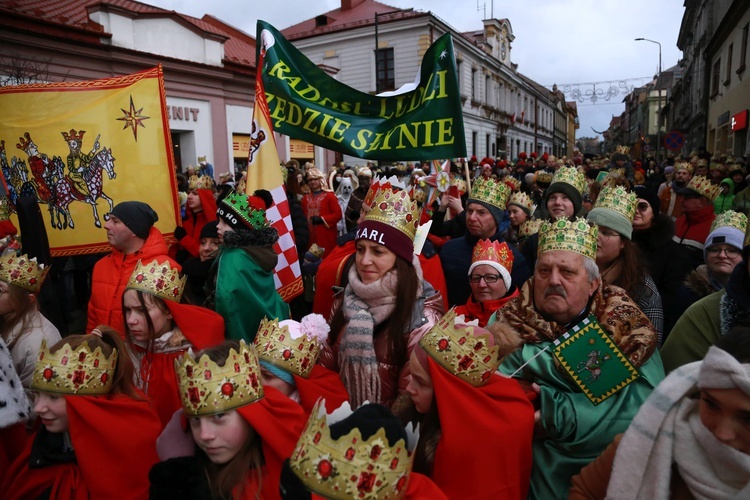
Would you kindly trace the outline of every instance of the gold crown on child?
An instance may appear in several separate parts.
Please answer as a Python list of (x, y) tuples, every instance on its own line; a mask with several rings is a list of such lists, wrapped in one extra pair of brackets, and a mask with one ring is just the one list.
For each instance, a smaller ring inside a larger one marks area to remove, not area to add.
[(560, 167), (555, 173), (550, 184), (561, 183), (559, 182), (566, 183), (574, 187), (581, 194), (586, 190), (586, 183), (584, 175), (574, 167)]
[(220, 413), (258, 401), (265, 395), (261, 381), (259, 362), (254, 347), (240, 340), (239, 351), (231, 348), (224, 364), (219, 366), (205, 354), (195, 360), (188, 351), (181, 358), (174, 361), (178, 378), (180, 395), (184, 412), (187, 416), (210, 415)]
[(348, 402), (328, 416), (325, 411), (324, 400), (319, 400), (312, 411), (305, 428), (289, 461), (290, 468), (308, 489), (326, 498), (335, 499), (405, 499), (416, 439), (411, 434), (408, 441), (401, 439), (391, 446), (383, 427), (367, 440), (362, 439), (359, 428), (354, 428), (347, 434), (337, 439), (332, 439), (329, 426), (352, 414)]
[(92, 352), (87, 342), (83, 342), (79, 347), (75, 349), (66, 343), (54, 354), (49, 351), (46, 340), (42, 341), (30, 387), (35, 390), (53, 393), (84, 395), (100, 395), (110, 393), (119, 352), (114, 348), (109, 357), (105, 356), (99, 346)]
[(145, 264), (139, 260), (125, 288), (130, 289), (139, 290), (151, 294), (164, 300), (168, 300), (176, 302), (180, 302), (185, 286), (187, 279), (187, 275), (181, 278), (178, 270), (171, 267), (168, 261), (160, 264), (155, 258), (151, 263)]
[[(455, 309), (451, 309), (435, 326), (425, 334), (419, 342), (420, 346), (434, 359), (447, 370), (473, 386), (478, 387), (487, 383), (500, 364), (499, 346), (489, 346), (490, 334), (474, 336), (474, 329), (469, 325), (463, 325), (457, 329)], [(463, 319), (463, 315), (458, 318)]]
[(259, 359), (272, 364), (290, 373), (304, 378), (308, 378), (321, 352), (321, 345), (319, 340), (303, 334), (297, 338), (293, 338), (287, 326), (280, 326), (278, 319), (269, 319), (264, 317), (260, 325), (254, 342)]
[(13, 253), (0, 256), (0, 280), (22, 288), (32, 293), (38, 293), (49, 271), (49, 268), (43, 264), (38, 264), (36, 258), (30, 258), (26, 255), (17, 256)]

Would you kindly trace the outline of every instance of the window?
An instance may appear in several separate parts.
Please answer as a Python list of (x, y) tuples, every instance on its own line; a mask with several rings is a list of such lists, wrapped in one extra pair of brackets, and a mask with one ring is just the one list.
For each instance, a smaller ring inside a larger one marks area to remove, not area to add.
[(485, 157), (490, 157), (490, 134), (486, 134), (486, 138)]
[(714, 64), (712, 69), (711, 92), (711, 96), (717, 95), (719, 91), (720, 77), (720, 59), (717, 59)]
[(477, 81), (477, 70), (476, 68), (472, 68), (471, 84), (472, 88), (471, 95), (471, 99), (476, 102)]
[(486, 74), (485, 79), (485, 102), (487, 105), (491, 105), (491, 85), (490, 76)]
[(461, 93), (462, 85), (462, 71), (461, 73), (462, 67), (462, 63), (461, 59), (456, 61), (457, 66), (457, 70), (458, 86), (459, 94)]
[(724, 86), (729, 85), (731, 78), (732, 61), (733, 53), (733, 44), (729, 44), (727, 55), (727, 60), (726, 71), (725, 75)]
[(750, 26), (750, 23), (746, 23), (743, 29), (742, 34), (742, 41), (740, 53), (739, 68), (738, 66), (737, 73), (739, 74), (743, 72), (745, 68), (747, 52), (748, 44), (748, 34)]
[(376, 91), (379, 92), (390, 90), (395, 90), (395, 77), (394, 54), (394, 48), (385, 48), (376, 50)]
[(476, 156), (477, 154), (477, 147), (478, 133), (474, 131), (473, 133), (472, 131), (472, 156)]

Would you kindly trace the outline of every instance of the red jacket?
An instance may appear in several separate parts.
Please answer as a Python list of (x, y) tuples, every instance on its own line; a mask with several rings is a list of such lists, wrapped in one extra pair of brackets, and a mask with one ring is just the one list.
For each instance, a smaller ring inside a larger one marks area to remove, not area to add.
[(691, 212), (686, 212), (675, 221), (675, 235), (673, 239), (680, 244), (696, 248), (702, 251), (704, 247), (706, 239), (710, 233), (710, 227), (716, 217), (712, 204), (707, 206), (699, 210)]
[(217, 206), (212, 190), (207, 189), (200, 189), (196, 191), (200, 198), (203, 210), (199, 212), (195, 213), (188, 209), (182, 226), (186, 230), (187, 234), (174, 245), (170, 250), (170, 257), (175, 258), (177, 251), (181, 248), (185, 250), (193, 257), (198, 257), (200, 244), (200, 233), (207, 222), (217, 220), (216, 212)]
[(169, 260), (172, 268), (182, 270), (180, 266), (167, 256), (168, 249), (165, 241), (158, 229), (152, 227), (144, 244), (140, 250), (130, 255), (126, 255), (115, 249), (95, 264), (92, 276), (92, 292), (88, 307), (88, 319), (86, 332), (89, 332), (99, 325), (107, 325), (115, 329), (124, 337), (124, 318), (122, 312), (122, 296), (129, 279), (138, 261), (142, 260), (147, 264), (155, 259), (160, 263)]
[(499, 299), (481, 302), (476, 302), (471, 294), (469, 297), (467, 303), (461, 306), (457, 306), (455, 309), (456, 314), (465, 316), (466, 321), (471, 321), (477, 318), (480, 327), (486, 327), (490, 317), (499, 309), (504, 306), (507, 301), (519, 295), (518, 287), (513, 287), (514, 289), (511, 293)]

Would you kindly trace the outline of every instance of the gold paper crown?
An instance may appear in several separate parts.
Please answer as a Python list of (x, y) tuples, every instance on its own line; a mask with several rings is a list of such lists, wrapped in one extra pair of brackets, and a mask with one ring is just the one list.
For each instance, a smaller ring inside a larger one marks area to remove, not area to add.
[(538, 183), (550, 184), (551, 183), (554, 176), (554, 173), (543, 170), (541, 170), (536, 173), (536, 177), (535, 181)]
[(573, 219), (561, 218), (551, 222), (545, 221), (541, 226), (539, 233), (538, 255), (547, 251), (558, 250), (563, 250), (575, 252), (595, 260), (596, 256), (598, 233), (598, 229), (596, 225), (590, 223), (584, 218)]
[(713, 202), (718, 196), (720, 192), (720, 186), (712, 184), (708, 178), (703, 176), (693, 176), (685, 188), (691, 190)]
[(686, 162), (679, 162), (681, 163), (676, 163), (674, 167), (675, 172), (679, 170), (683, 170), (683, 169), (688, 171), (690, 175), (692, 175), (694, 171), (693, 167), (690, 163)]
[(502, 179), (502, 180), (510, 189), (512, 193), (518, 192), (521, 186), (521, 181), (511, 176), (507, 176)]
[(109, 393), (114, 377), (118, 356), (118, 352), (114, 348), (109, 357), (105, 356), (99, 346), (92, 352), (85, 340), (76, 350), (66, 343), (54, 355), (49, 351), (46, 340), (42, 340), (30, 388), (35, 390), (54, 393), (85, 395), (99, 395)]
[(405, 189), (405, 185), (394, 176), (387, 178), (377, 176), (372, 182), (363, 202), (366, 207), (372, 208), (376, 195), (382, 190), (390, 190), (394, 192)]
[(168, 260), (160, 264), (155, 258), (151, 263), (145, 264), (139, 259), (125, 289), (130, 289), (139, 290), (148, 293), (164, 300), (169, 300), (175, 302), (180, 302), (185, 286), (187, 280), (187, 276), (180, 278), (180, 272), (176, 269), (171, 268)]
[(290, 468), (308, 489), (326, 498), (335, 499), (405, 499), (413, 455), (412, 451), (416, 443), (411, 435), (408, 441), (401, 439), (390, 445), (384, 428), (380, 428), (366, 440), (362, 439), (362, 434), (356, 427), (347, 434), (337, 439), (331, 437), (329, 426), (349, 416), (351, 410), (347, 402), (330, 415), (326, 415), (324, 401), (319, 399), (312, 411), (305, 428), (289, 461)]
[(562, 183), (566, 183), (574, 187), (579, 193), (583, 194), (586, 186), (585, 183), (585, 176), (574, 167), (560, 167), (555, 173), (550, 184)]
[(601, 208), (611, 210), (622, 215), (632, 223), (635, 215), (637, 203), (637, 196), (634, 192), (630, 192), (622, 186), (616, 186), (606, 185), (602, 188), (593, 208)]
[(533, 204), (533, 200), (525, 193), (520, 191), (512, 194), (508, 201), (508, 205), (517, 205), (525, 208), (531, 211)]
[(0, 196), (0, 221), (8, 220), (10, 212), (9, 201), (7, 196)]
[(419, 222), (419, 215), (420, 211), (416, 201), (412, 201), (406, 190), (401, 190), (395, 193), (389, 189), (380, 189), (373, 202), (373, 206), (369, 213), (365, 216), (365, 220), (373, 220), (378, 221), (395, 228), (407, 235), (412, 240), (414, 239)]
[(11, 253), (9, 254), (0, 256), (0, 280), (22, 288), (32, 293), (38, 293), (49, 271), (49, 267), (37, 263), (36, 258), (29, 258), (26, 254), (18, 256)]
[(530, 236), (538, 233), (541, 226), (544, 221), (541, 219), (528, 219), (521, 224), (518, 230), (518, 237), (521, 238)]
[(460, 194), (463, 194), (467, 192), (467, 184), (465, 180), (461, 178), (457, 177), (456, 177), (451, 180), (451, 185), (453, 185), (457, 187)]
[(514, 259), (513, 253), (505, 242), (492, 241), (488, 239), (480, 239), (474, 247), (472, 254), (472, 264), (483, 261), (489, 261), (500, 264), (510, 273), (512, 270)]
[(213, 180), (209, 175), (200, 176), (194, 175), (190, 177), (188, 182), (189, 190), (206, 189), (213, 189)]
[(184, 413), (189, 416), (218, 414), (260, 400), (264, 395), (260, 374), (260, 368), (257, 356), (253, 346), (246, 344), (244, 340), (240, 340), (239, 353), (234, 348), (230, 349), (225, 363), (219, 366), (205, 354), (195, 361), (189, 353), (185, 353), (182, 358), (175, 360), (175, 368), (179, 382), (179, 389)]
[(420, 346), (434, 359), (447, 370), (461, 379), (476, 387), (485, 385), (500, 364), (499, 346), (489, 347), (490, 334), (474, 336), (474, 329), (470, 326), (465, 325), (460, 329), (456, 329), (456, 316), (455, 309), (450, 309), (422, 338), (419, 342)]
[(616, 153), (627, 155), (628, 155), (629, 151), (630, 151), (630, 147), (623, 145), (618, 145), (616, 148)]
[(280, 326), (278, 319), (270, 320), (265, 316), (260, 325), (254, 342), (259, 359), (272, 364), (289, 373), (308, 378), (320, 354), (321, 347), (319, 338), (311, 337), (303, 333), (299, 338), (293, 338), (287, 326)]
[(307, 251), (309, 252), (313, 255), (319, 258), (325, 253), (325, 248), (323, 248), (319, 246), (315, 243), (313, 243)]
[(483, 202), (503, 210), (505, 209), (511, 189), (504, 183), (491, 178), (485, 179), (480, 177), (474, 181), (469, 199)]
[(207, 161), (207, 156), (199, 156), (197, 159), (198, 163), (204, 162)]
[(721, 227), (729, 227), (734, 228), (740, 231), (744, 234), (747, 232), (748, 218), (744, 213), (732, 211), (730, 210), (718, 215), (711, 225), (709, 233)]
[(708, 165), (708, 163), (706, 159), (704, 158), (700, 158), (697, 162), (697, 166), (700, 167), (704, 167)]

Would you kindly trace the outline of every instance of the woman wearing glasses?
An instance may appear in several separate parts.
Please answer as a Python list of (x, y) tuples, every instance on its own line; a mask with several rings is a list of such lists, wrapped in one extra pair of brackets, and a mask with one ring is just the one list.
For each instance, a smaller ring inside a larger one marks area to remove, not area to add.
[(660, 345), (663, 337), (663, 314), (661, 297), (654, 282), (643, 265), (639, 249), (631, 240), (633, 229), (633, 219), (636, 211), (637, 199), (636, 194), (627, 190), (625, 186), (610, 184), (603, 187), (594, 207), (587, 216), (588, 220), (599, 225), (596, 260), (603, 284), (620, 286), (649, 319), (658, 333)]
[(485, 327), (491, 316), (509, 300), (518, 295), (518, 288), (512, 283), (511, 274), (514, 258), (512, 252), (506, 243), (495, 242), (485, 239), (477, 242), (472, 255), (472, 263), (469, 269), (468, 276), (470, 287), (472, 292), (465, 305), (456, 307), (456, 314), (465, 316), (466, 322), (478, 319), (480, 327)]

